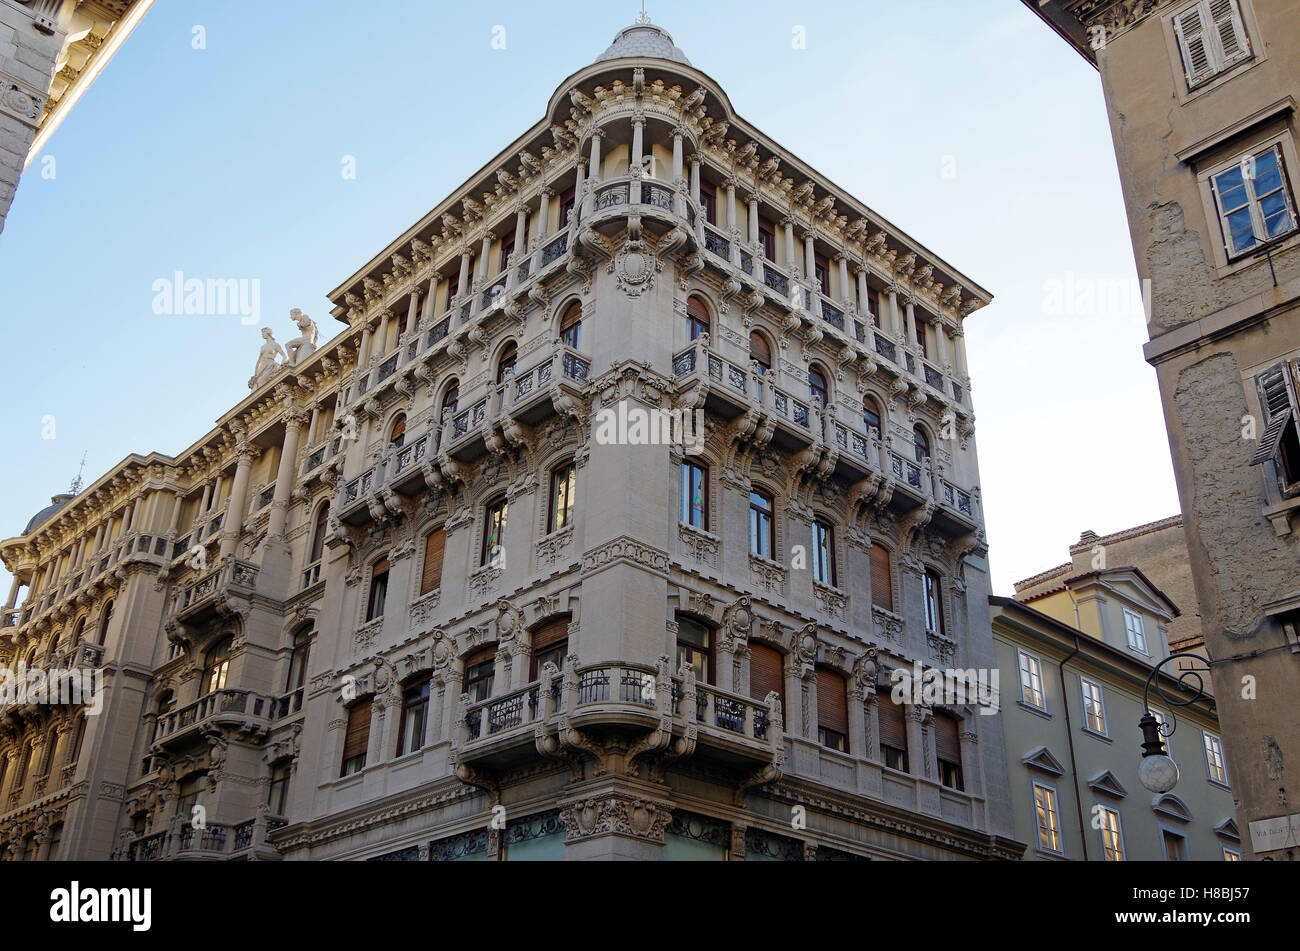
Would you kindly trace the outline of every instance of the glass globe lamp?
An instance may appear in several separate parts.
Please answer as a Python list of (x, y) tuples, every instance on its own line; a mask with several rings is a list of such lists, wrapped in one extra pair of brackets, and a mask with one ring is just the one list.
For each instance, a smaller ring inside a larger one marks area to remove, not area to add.
[(1139, 780), (1145, 788), (1154, 793), (1161, 794), (1168, 792), (1174, 788), (1179, 778), (1179, 771), (1177, 765), (1166, 753), (1158, 721), (1148, 710), (1138, 723), (1143, 735), (1143, 756), (1138, 769)]

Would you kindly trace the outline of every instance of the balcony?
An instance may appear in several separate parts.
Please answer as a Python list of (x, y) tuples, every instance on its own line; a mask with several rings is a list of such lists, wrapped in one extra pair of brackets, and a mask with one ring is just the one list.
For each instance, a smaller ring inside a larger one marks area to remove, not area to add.
[(216, 616), (218, 606), (228, 596), (248, 597), (256, 591), (259, 566), (250, 562), (229, 558), (217, 567), (180, 588), (174, 595), (170, 613), (177, 621), (189, 625), (197, 625)]
[(695, 217), (690, 198), (684, 193), (677, 192), (671, 183), (652, 178), (636, 177), (624, 175), (592, 182), (593, 190), (582, 214), (583, 223), (608, 236), (618, 234), (627, 228), (627, 220), (630, 215), (639, 216), (643, 229), (658, 237), (677, 227), (694, 237)]
[(784, 757), (784, 733), (773, 726), (782, 719), (779, 701), (771, 706), (696, 681), (688, 667), (681, 676), (668, 676), (666, 663), (658, 671), (645, 665), (603, 664), (577, 668), (566, 662), (566, 672), (545, 677), (507, 695), (475, 703), (462, 696), (463, 713), (455, 745), (456, 761), (477, 767), (501, 768), (535, 757), (539, 749), (553, 756), (573, 732), (626, 734), (633, 758), (643, 752), (673, 749), (675, 755), (695, 754), (721, 764), (750, 768), (780, 763)]
[(259, 736), (268, 730), (275, 700), (251, 691), (236, 689), (224, 689), (211, 692), (186, 706), (158, 717), (153, 742), (155, 750), (172, 749), (200, 739), (208, 734), (212, 728)]
[(581, 400), (589, 376), (590, 359), (566, 346), (562, 346), (525, 371), (513, 375), (513, 386), (508, 379), (503, 389), (503, 411), (513, 418), (529, 425), (534, 425), (557, 412), (557, 406), (563, 395)]
[(285, 820), (268, 816), (260, 816), (256, 819), (234, 824), (210, 823), (199, 830), (180, 817), (173, 820), (171, 829), (132, 839), (115, 857), (125, 861), (138, 862), (172, 860), (204, 860), (279, 859), (279, 854), (268, 841), (268, 837), (286, 825)]

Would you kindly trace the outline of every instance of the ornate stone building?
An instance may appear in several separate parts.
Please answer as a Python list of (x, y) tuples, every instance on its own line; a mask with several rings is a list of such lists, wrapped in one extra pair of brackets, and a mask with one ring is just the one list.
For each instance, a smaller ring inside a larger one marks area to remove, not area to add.
[(1300, 93), (1300, 37), (1296, 0), (1023, 0), (1100, 71), (1139, 277), (1150, 282), (1149, 341), (1143, 349), (1158, 378), (1207, 652), (1214, 665), (1215, 689), (1247, 858), (1296, 859), (1300, 811), (1287, 801), (1286, 760), (1300, 757), (1300, 724), (1294, 715), (1300, 646), (1300, 305), (1300, 242), (1295, 189), (1300, 173), (1296, 144), (1296, 98)]
[[(962, 324), (989, 294), (752, 127), (659, 28), (641, 21), (555, 91), (542, 119), (329, 295), (343, 330), (317, 349), (307, 323), (285, 359), (268, 334), (246, 399), (180, 456), (132, 457), (0, 547), (27, 598), (10, 597), (0, 657), (46, 663), (90, 650), (105, 669), (109, 698), (80, 745), (59, 742), (48, 768), (12, 766), (1, 790), (0, 837), (11, 856), (51, 854), (54, 827), (69, 854), (130, 859), (197, 857), (314, 859), (1015, 858), (1001, 721), (964, 704), (893, 704), (887, 682), (892, 667), (994, 668), (987, 559)], [(19, 763), (60, 718), (30, 704), (5, 710), (0, 754)]]
[(20, 175), (152, 5), (153, 0), (0, 0), (0, 231), (4, 224)]

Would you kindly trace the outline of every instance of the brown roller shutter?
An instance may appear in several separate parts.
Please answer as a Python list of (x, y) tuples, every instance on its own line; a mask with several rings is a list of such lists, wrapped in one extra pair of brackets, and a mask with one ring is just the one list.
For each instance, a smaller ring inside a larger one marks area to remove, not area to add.
[(751, 643), (749, 647), (750, 653), (750, 698), (762, 702), (770, 691), (776, 691), (784, 706), (783, 673), (783, 655), (773, 648), (759, 644)]
[(566, 639), (570, 622), (568, 616), (548, 622), (534, 632), (532, 639), (532, 648), (535, 653), (546, 649)]
[(879, 692), (877, 701), (880, 741), (881, 747), (889, 747), (903, 751), (907, 751), (905, 717), (905, 705), (896, 703), (887, 692)]
[(366, 700), (349, 707), (344, 746), (343, 759), (344, 763), (356, 756), (364, 756), (367, 752), (371, 718), (371, 702)]
[(870, 577), (872, 593), (872, 604), (893, 612), (893, 601), (892, 582), (889, 555), (887, 550), (877, 545), (873, 545), (870, 550)]
[(446, 536), (444, 529), (440, 528), (429, 533), (426, 540), (426, 544), (420, 591), (422, 595), (440, 587), (440, 582), (444, 557)]
[(818, 717), (818, 726), (847, 736), (848, 726), (846, 683), (843, 677), (829, 670), (817, 669)]
[(942, 712), (935, 712), (934, 717), (934, 728), (937, 759), (959, 765), (961, 761), (958, 729), (958, 718)]
[(580, 303), (574, 301), (566, 310), (562, 318), (560, 329), (561, 335), (573, 326), (581, 321), (582, 317), (582, 311)]

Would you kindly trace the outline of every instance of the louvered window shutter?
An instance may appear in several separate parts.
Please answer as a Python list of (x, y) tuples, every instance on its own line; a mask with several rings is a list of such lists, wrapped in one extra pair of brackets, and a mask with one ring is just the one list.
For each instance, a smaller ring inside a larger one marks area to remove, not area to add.
[(364, 756), (367, 752), (371, 718), (371, 705), (369, 701), (363, 701), (350, 708), (348, 714), (344, 746), (343, 759), (344, 763), (357, 756)]
[(429, 533), (426, 539), (426, 543), (420, 590), (421, 595), (439, 588), (443, 564), (446, 538), (444, 529), (440, 528)]
[(817, 685), (818, 727), (848, 735), (848, 717), (845, 679), (840, 675), (828, 670), (819, 669), (816, 671)]
[(1249, 44), (1240, 15), (1236, 0), (1210, 0), (1209, 9), (1215, 35), (1222, 60), (1219, 69), (1249, 54)]
[(941, 712), (936, 712), (934, 716), (934, 727), (936, 751), (938, 760), (960, 765), (961, 761), (958, 722), (957, 717)]
[(1198, 4), (1174, 18), (1175, 30), (1182, 53), (1187, 83), (1191, 86), (1216, 72), (1214, 52), (1209, 43), (1205, 30), (1202, 15), (1202, 7)]
[(775, 691), (784, 703), (783, 676), (783, 657), (780, 652), (770, 647), (752, 642), (749, 646), (751, 656), (750, 663), (750, 698), (760, 702), (764, 701), (769, 692)]
[(881, 746), (905, 751), (907, 747), (904, 705), (895, 702), (888, 692), (877, 692), (877, 705)]
[(1300, 421), (1295, 392), (1287, 364), (1276, 364), (1257, 378), (1257, 386), (1261, 405), (1265, 414), (1265, 428), (1259, 439), (1256, 450), (1250, 460), (1250, 465), (1257, 465), (1275, 458), (1285, 427), (1293, 419)]
[(870, 550), (870, 575), (872, 604), (893, 612), (893, 596), (889, 552), (877, 545), (873, 545)]

